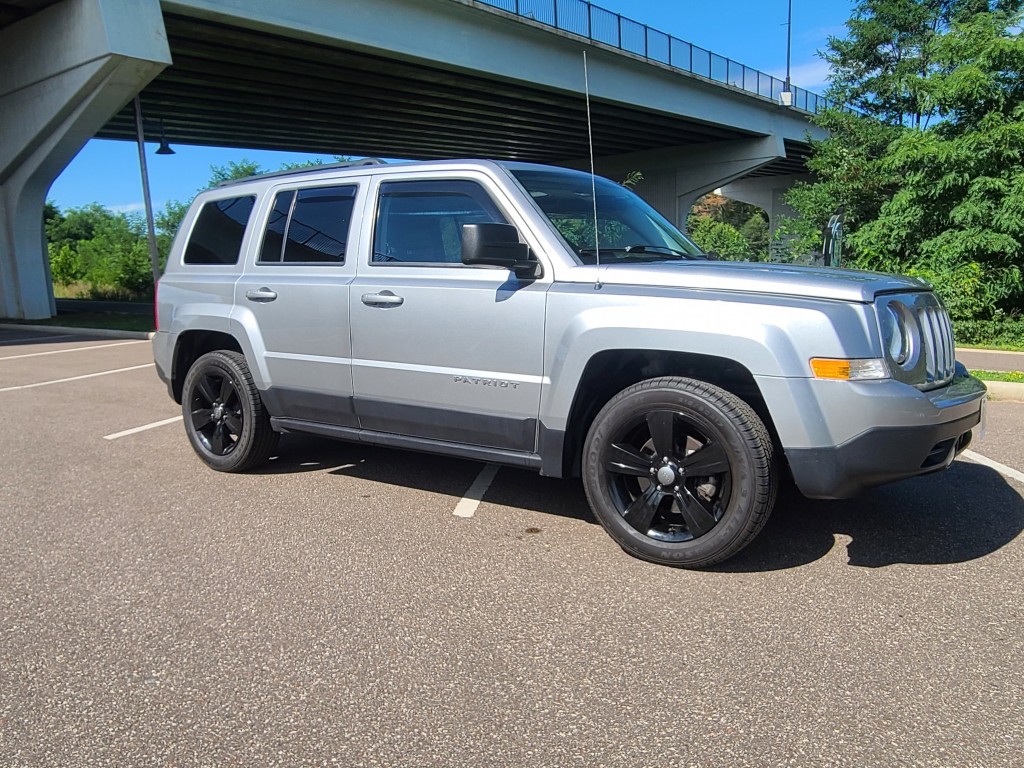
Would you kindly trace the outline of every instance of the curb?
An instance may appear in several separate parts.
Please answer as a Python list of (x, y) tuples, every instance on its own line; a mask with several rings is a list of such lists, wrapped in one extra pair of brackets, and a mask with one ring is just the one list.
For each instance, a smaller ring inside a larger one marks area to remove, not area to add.
[(146, 340), (151, 340), (156, 332), (123, 331), (106, 329), (82, 328), (67, 326), (38, 325), (15, 323), (0, 323), (0, 330), (21, 330), (48, 333), (58, 335), (65, 333), (81, 336), (89, 336), (99, 338), (133, 339)]
[(1024, 384), (1012, 382), (990, 381), (983, 381), (988, 390), (990, 400), (999, 401), (1005, 401), (1024, 402)]

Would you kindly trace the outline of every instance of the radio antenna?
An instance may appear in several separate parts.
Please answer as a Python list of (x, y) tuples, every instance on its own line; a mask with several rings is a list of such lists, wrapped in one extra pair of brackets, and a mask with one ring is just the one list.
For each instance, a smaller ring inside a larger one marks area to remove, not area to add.
[(583, 58), (588, 136), (593, 208), (596, 275), (595, 290), (599, 290), (602, 288), (600, 272), (600, 247), (598, 229), (598, 218), (596, 194), (596, 180), (593, 143), (588, 69), (586, 50), (583, 50)]

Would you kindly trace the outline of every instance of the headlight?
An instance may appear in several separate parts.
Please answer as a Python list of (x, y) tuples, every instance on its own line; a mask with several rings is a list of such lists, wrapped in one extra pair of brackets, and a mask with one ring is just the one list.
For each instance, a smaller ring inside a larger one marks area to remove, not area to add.
[(901, 310), (902, 306), (897, 302), (892, 302), (884, 309), (882, 331), (889, 358), (895, 363), (901, 366), (905, 364), (909, 358), (911, 351), (911, 342), (905, 318)]
[(901, 301), (894, 299), (887, 302), (880, 313), (880, 321), (883, 345), (889, 360), (897, 366), (907, 371), (913, 370), (917, 364), (919, 355), (919, 343), (920, 335), (915, 317), (909, 307)]

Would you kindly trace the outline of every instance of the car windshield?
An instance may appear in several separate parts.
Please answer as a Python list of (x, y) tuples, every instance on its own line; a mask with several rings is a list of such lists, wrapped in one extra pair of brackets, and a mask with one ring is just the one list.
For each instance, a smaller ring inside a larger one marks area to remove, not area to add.
[(594, 178), (597, 200), (596, 232), (592, 185), (590, 175), (556, 170), (515, 169), (511, 172), (531, 196), (583, 264), (596, 264), (599, 247), (601, 263), (634, 263), (673, 260), (706, 259), (704, 253), (647, 203), (626, 188), (601, 177)]

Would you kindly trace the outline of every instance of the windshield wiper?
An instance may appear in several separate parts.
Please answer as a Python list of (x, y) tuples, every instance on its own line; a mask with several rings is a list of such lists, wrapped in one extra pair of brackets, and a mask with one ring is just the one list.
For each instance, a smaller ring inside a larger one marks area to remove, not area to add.
[(654, 252), (665, 253), (686, 259), (690, 259), (701, 258), (698, 256), (663, 245), (635, 244), (624, 248), (625, 252), (630, 253), (641, 253)]

